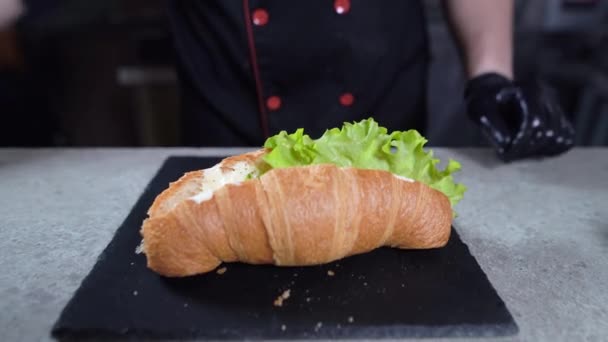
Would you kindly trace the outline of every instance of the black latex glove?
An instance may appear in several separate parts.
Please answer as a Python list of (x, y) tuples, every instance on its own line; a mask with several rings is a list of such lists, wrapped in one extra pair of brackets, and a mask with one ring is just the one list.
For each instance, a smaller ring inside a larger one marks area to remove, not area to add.
[(573, 146), (574, 134), (574, 129), (563, 113), (561, 107), (544, 86), (537, 82), (529, 84), (517, 84), (498, 74), (490, 73), (475, 77), (466, 84), (465, 97), (468, 114), (471, 119), (478, 124), (484, 134), (496, 150), (498, 157), (504, 161), (510, 161), (530, 157), (537, 157), (557, 155), (568, 150)]

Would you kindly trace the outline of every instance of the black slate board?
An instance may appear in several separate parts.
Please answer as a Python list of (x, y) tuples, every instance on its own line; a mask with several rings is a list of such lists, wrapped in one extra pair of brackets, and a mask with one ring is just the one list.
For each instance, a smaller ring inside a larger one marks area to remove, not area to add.
[[(172, 157), (167, 160), (147, 188), (62, 313), (51, 333), (58, 339), (87, 338), (216, 338), (220, 339), (339, 338), (368, 338), (452, 336), (492, 336), (515, 334), (518, 329), (506, 307), (465, 245), (454, 230), (448, 245), (443, 249), (420, 251), (407, 251), (385, 248), (322, 266), (285, 268), (227, 263), (227, 273), (220, 275), (215, 273), (180, 279), (171, 279), (160, 277), (145, 267), (145, 256), (134, 252), (140, 241), (138, 230), (155, 196), (186, 171), (211, 166), (219, 159), (187, 157)], [(282, 307), (275, 307), (272, 302), (287, 288), (292, 293)], [(334, 272), (334, 276), (327, 275), (330, 270)]]

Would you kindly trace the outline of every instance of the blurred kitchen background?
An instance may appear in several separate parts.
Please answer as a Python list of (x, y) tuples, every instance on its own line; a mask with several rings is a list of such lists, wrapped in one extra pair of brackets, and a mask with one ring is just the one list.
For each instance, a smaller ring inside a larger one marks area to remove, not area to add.
[[(165, 0), (29, 0), (17, 24), (0, 27), (0, 146), (168, 146), (181, 145), (178, 129), (179, 102), (172, 44), (164, 9)], [(576, 142), (579, 146), (608, 145), (608, 0), (523, 0), (516, 2), (516, 74), (521, 78), (538, 76), (548, 81), (553, 87), (577, 130)], [(430, 130), (427, 134), (432, 146), (477, 146), (485, 144), (476, 128), (467, 120), (463, 110), (462, 96), (464, 80), (462, 70), (454, 44), (443, 19), (439, 0), (426, 0), (426, 5), (433, 56), (428, 94)], [(0, 0), (0, 23), (19, 9), (12, 5), (15, 0)]]

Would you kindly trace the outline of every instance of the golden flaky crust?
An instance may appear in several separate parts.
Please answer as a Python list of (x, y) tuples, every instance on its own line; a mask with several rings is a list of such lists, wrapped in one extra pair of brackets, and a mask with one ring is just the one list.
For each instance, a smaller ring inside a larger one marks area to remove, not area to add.
[[(204, 171), (189, 172), (158, 197), (143, 224), (144, 249), (150, 269), (167, 276), (186, 276), (211, 271), (222, 262), (240, 261), (253, 264), (300, 265), (322, 264), (352, 255), (368, 252), (383, 245), (406, 249), (436, 248), (446, 245), (450, 235), (452, 218), (451, 206), (446, 195), (421, 183), (402, 180), (385, 171), (337, 167), (333, 165), (316, 165), (271, 170), (259, 178), (225, 186), (215, 191), (210, 199), (200, 203), (187, 199), (196, 193), (191, 193), (192, 183), (200, 184)], [(255, 164), (265, 151), (255, 152), (223, 160), (221, 167), (230, 168), (231, 163), (245, 160)]]

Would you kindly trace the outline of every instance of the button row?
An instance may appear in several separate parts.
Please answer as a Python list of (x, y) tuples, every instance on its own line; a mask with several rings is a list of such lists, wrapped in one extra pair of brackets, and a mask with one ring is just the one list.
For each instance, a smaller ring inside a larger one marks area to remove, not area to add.
[[(274, 95), (266, 98), (266, 105), (269, 111), (275, 111), (281, 109), (282, 102), (281, 97)], [(355, 99), (353, 93), (342, 93), (338, 99), (340, 104), (345, 107), (349, 107), (353, 105)]]
[[(269, 14), (267, 10), (263, 8), (258, 8), (253, 11), (252, 16), (252, 21), (254, 25), (259, 26), (265, 26), (269, 21)], [(334, 0), (334, 10), (337, 14), (341, 15), (346, 14), (351, 10), (351, 4), (350, 0)]]
[[(267, 10), (263, 8), (258, 8), (253, 11), (252, 16), (252, 21), (255, 26), (264, 26), (268, 24), (270, 16)], [(348, 13), (351, 8), (350, 0), (334, 0), (334, 9), (337, 14), (342, 15)], [(267, 98), (266, 103), (268, 110), (273, 111), (280, 109), (282, 103), (280, 96), (271, 96)], [(347, 107), (352, 106), (355, 100), (353, 94), (349, 93), (342, 93), (338, 100), (341, 105)]]

